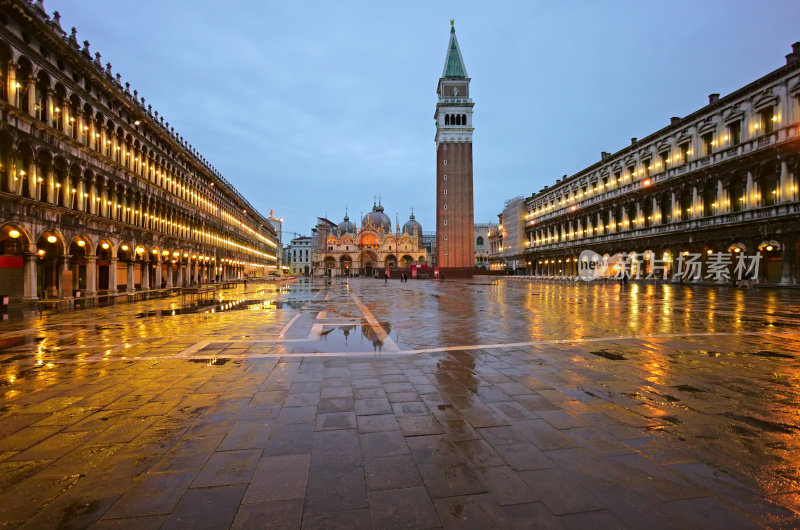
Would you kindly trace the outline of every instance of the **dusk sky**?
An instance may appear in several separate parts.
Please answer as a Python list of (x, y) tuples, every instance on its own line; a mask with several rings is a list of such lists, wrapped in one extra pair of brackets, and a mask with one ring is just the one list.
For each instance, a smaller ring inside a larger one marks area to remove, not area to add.
[(707, 104), (708, 93), (727, 94), (783, 65), (793, 42), (800, 41), (800, 1), (553, 2), (268, 2), (45, 0), (47, 11), (60, 10), (64, 30), (77, 26), (79, 42), (85, 40), (118, 72), (266, 216), (272, 208), (284, 221), (284, 244), (297, 232), (308, 235), (317, 215), (340, 221), (347, 206), (353, 221), (372, 207), (373, 196), (380, 195), (393, 224), (397, 211), (403, 224), (412, 206), (425, 231), (435, 230), (435, 89), (444, 64), (450, 18), (454, 18), (474, 102), (474, 189), (476, 222), (495, 222), (506, 198), (530, 194), (599, 160), (601, 150), (613, 152), (667, 125), (671, 116), (684, 116)]

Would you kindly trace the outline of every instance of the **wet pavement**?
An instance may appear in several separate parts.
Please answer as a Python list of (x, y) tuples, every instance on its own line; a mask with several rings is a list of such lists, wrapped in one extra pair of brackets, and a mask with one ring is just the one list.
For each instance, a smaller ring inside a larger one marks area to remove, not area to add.
[(467, 281), (300, 281), (281, 288), (257, 285), (218, 292), (215, 300), (183, 303), (180, 297), (59, 313), (12, 315), (0, 326), (0, 524), (34, 528), (252, 528), (397, 528), (474, 527), (633, 528), (798, 527), (800, 472), (798, 468), (800, 383), (800, 292), (680, 286), (535, 283), (510, 279), (477, 278)]

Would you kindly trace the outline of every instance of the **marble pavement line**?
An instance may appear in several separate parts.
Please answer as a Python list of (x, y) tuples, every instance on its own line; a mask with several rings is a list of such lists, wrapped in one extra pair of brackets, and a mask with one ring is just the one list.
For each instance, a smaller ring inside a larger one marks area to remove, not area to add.
[[(317, 357), (329, 358), (340, 357), (366, 357), (387, 356), (392, 357), (434, 353), (445, 353), (451, 351), (468, 351), (484, 349), (501, 349), (562, 344), (578, 344), (612, 342), (635, 340), (669, 338), (687, 338), (742, 335), (740, 336), (799, 336), (800, 332), (707, 332), (705, 333), (682, 333), (628, 336), (611, 336), (592, 338), (561, 339), (507, 343), (461, 345), (409, 350), (402, 350), (387, 335), (385, 345), (393, 349), (379, 354), (374, 351), (320, 352), (277, 353), (250, 355), (252, 354), (238, 354), (234, 355), (216, 354), (213, 356), (220, 359), (255, 359)], [(155, 361), (180, 359), (201, 358), (206, 359), (209, 355), (192, 356), (211, 342), (197, 342), (175, 355), (153, 355), (114, 357), (98, 354), (82, 359), (49, 359), (47, 363), (66, 365), (127, 360)], [(267, 340), (225, 340), (221, 342), (229, 343), (273, 343), (306, 342), (308, 338), (301, 339)], [(18, 360), (11, 363), (19, 366), (37, 364), (34, 359)], [(115, 351), (120, 351), (121, 347), (116, 347)]]
[(397, 345), (388, 335), (383, 328), (378, 322), (370, 310), (363, 303), (358, 296), (351, 292), (350, 295), (368, 322), (378, 338), (382, 341), (384, 347), (388, 353), (395, 353), (400, 352), (400, 348)]
[(191, 356), (196, 353), (210, 344), (210, 341), (202, 341), (194, 344), (188, 347), (173, 357), (176, 358), (187, 358)]
[(288, 331), (301, 315), (301, 313), (298, 313), (281, 329), (278, 335), (280, 339), (281, 338), (285, 337)]

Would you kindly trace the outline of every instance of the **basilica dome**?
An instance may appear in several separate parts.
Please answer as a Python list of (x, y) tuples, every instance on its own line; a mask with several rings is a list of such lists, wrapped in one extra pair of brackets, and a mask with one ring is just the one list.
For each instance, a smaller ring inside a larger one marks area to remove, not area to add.
[(418, 236), (422, 236), (422, 227), (420, 223), (416, 221), (413, 213), (412, 212), (409, 219), (403, 226), (402, 231), (410, 235), (414, 235), (414, 230), (416, 230)]
[(391, 232), (391, 222), (389, 217), (384, 213), (384, 209), (380, 203), (374, 205), (372, 211), (366, 214), (362, 220), (362, 228), (370, 228), (387, 232)]
[(349, 233), (351, 234), (355, 234), (355, 227), (353, 223), (349, 219), (348, 215), (346, 214), (342, 222), (338, 224), (338, 229), (341, 234)]

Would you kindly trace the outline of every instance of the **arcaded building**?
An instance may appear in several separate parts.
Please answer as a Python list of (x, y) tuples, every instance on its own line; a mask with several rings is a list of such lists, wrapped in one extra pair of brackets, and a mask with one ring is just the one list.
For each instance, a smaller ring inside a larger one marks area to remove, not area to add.
[[(556, 182), (525, 199), (528, 248), (525, 254), (527, 268), (532, 274), (548, 276), (577, 276), (579, 254), (588, 249), (604, 256), (626, 255), (631, 263), (640, 263), (636, 275), (674, 278), (680, 256), (701, 256), (704, 266), (709, 258), (730, 260), (733, 268), (737, 255), (759, 256), (758, 283), (796, 285), (800, 282), (800, 194), (797, 189), (800, 172), (800, 43), (796, 43), (781, 67), (726, 96), (710, 94), (707, 105), (684, 117), (676, 117), (664, 128), (613, 153), (603, 153), (598, 162)], [(721, 277), (712, 280), (732, 281)]]
[(460, 50), (452, 21), (444, 68), (437, 88), (438, 100), (434, 117), (436, 121), (436, 134), (435, 138), (437, 153), (436, 186), (436, 224), (437, 250), (436, 265), (440, 272), (448, 277), (472, 275), (475, 266), (472, 140), (473, 133), (472, 118), (474, 104), (469, 93), (470, 82)]
[(276, 270), (278, 239), (274, 227), (195, 149), (118, 74), (91, 49), (88, 41), (79, 42), (75, 28), (68, 32), (61, 28), (59, 13), (47, 14), (39, 1), (3, 0), (0, 4), (0, 266), (0, 293), (27, 300), (70, 296), (78, 289), (86, 296), (172, 287), (251, 275), (264, 275)]

